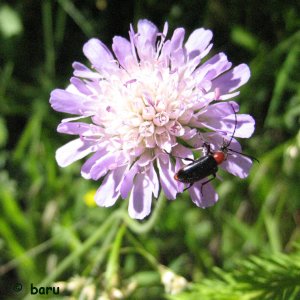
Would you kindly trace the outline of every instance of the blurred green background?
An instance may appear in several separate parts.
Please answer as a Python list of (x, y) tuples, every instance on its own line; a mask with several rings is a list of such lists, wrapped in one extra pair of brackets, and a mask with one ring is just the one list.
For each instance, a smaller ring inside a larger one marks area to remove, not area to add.
[[(300, 106), (300, 4), (295, 1), (221, 1), (171, 0), (121, 1), (92, 0), (82, 1), (60, 0), (55, 1), (13, 0), (0, 2), (0, 276), (0, 299), (30, 299), (30, 285), (53, 286), (54, 282), (61, 282), (60, 295), (47, 298), (62, 299), (174, 299), (300, 299)], [(135, 26), (140, 18), (150, 18), (161, 30), (165, 21), (169, 21), (169, 34), (177, 27), (185, 27), (187, 34), (200, 27), (210, 28), (214, 33), (212, 54), (223, 51), (235, 65), (244, 62), (250, 66), (252, 75), (248, 84), (241, 88), (241, 94), (236, 98), (242, 112), (251, 114), (256, 120), (255, 135), (247, 141), (241, 141), (244, 151), (258, 158), (260, 163), (253, 166), (250, 176), (245, 181), (221, 172), (224, 180), (213, 182), (219, 194), (219, 203), (213, 207), (205, 210), (194, 207), (186, 192), (176, 200), (165, 203), (158, 219), (154, 224), (139, 225), (126, 219), (122, 202), (111, 208), (94, 207), (89, 200), (99, 183), (85, 180), (80, 177), (81, 161), (63, 169), (58, 168), (54, 158), (55, 150), (72, 138), (56, 133), (56, 127), (63, 115), (52, 110), (49, 104), (49, 94), (55, 87), (65, 88), (71, 75), (73, 61), (87, 62), (81, 48), (90, 37), (97, 37), (110, 47), (114, 35), (127, 36), (130, 22)], [(162, 265), (172, 269), (175, 284), (180, 282), (176, 276), (183, 276), (189, 283), (185, 293), (171, 296), (172, 286), (160, 283), (163, 276)], [(22, 291), (15, 291), (18, 282), (23, 286)], [(123, 298), (117, 298), (117, 293), (123, 293)]]

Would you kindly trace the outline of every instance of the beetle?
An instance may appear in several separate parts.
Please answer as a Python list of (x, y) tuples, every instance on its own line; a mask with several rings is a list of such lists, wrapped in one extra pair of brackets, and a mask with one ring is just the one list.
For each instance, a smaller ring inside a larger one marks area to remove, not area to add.
[(178, 181), (189, 185), (185, 190), (191, 187), (194, 183), (203, 179), (209, 176), (214, 176), (201, 184), (201, 195), (204, 184), (205, 185), (216, 178), (216, 174), (218, 170), (218, 166), (227, 159), (228, 153), (230, 151), (245, 156), (258, 162), (258, 160), (254, 157), (234, 150), (229, 148), (236, 130), (237, 124), (237, 119), (236, 112), (232, 104), (230, 102), (229, 105), (231, 106), (235, 116), (235, 126), (232, 134), (230, 139), (227, 143), (223, 139), (223, 144), (218, 151), (211, 151), (210, 145), (206, 143), (203, 143), (204, 155), (198, 159), (194, 160), (189, 158), (184, 159), (192, 162), (182, 168), (174, 175), (174, 179)]

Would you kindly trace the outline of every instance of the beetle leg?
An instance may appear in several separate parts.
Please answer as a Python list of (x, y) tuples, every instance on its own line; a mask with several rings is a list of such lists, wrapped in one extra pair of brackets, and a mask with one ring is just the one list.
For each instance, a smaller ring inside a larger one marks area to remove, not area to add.
[(189, 186), (184, 189), (183, 192), (190, 188), (190, 186), (191, 188), (194, 183), (190, 183)]
[(194, 162), (195, 162), (195, 160), (190, 158), (183, 158), (175, 156), (177, 158), (178, 158), (189, 161)]
[(206, 181), (202, 183), (200, 191), (201, 191), (201, 195), (203, 196), (203, 191), (202, 193), (203, 189), (203, 186), (210, 182), (216, 178), (216, 173), (212, 174), (213, 177)]
[(189, 161), (193, 162), (196, 160), (189, 158), (185, 158), (177, 156), (174, 155), (170, 153), (165, 150), (163, 150), (165, 153), (175, 158), (177, 158)]
[(198, 150), (202, 150), (202, 154), (204, 154), (201, 156), (205, 156), (208, 155), (212, 153), (211, 150), (210, 144), (209, 144), (205, 142), (204, 141), (201, 147), (193, 148), (189, 148), (194, 151)]
[(178, 158), (185, 160), (193, 162), (195, 162), (195, 160), (190, 158), (184, 158), (176, 156), (173, 157)]
[(210, 154), (211, 153), (210, 144), (209, 144), (205, 142), (204, 142), (202, 147), (203, 151), (203, 156), (206, 156)]

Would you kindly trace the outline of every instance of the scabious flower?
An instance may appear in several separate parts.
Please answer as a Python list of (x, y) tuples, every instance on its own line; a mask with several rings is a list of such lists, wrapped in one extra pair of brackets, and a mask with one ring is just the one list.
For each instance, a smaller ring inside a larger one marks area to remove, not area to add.
[[(119, 197), (125, 198), (129, 197), (129, 215), (133, 218), (142, 219), (151, 213), (152, 199), (157, 197), (161, 188), (167, 198), (172, 200), (185, 188), (184, 184), (174, 180), (174, 174), (187, 162), (180, 158), (193, 158), (192, 148), (201, 147), (204, 142), (210, 144), (212, 150), (220, 149), (224, 140), (229, 140), (236, 128), (234, 137), (249, 138), (254, 130), (254, 121), (251, 116), (243, 114), (235, 114), (239, 108), (237, 103), (225, 101), (239, 95), (237, 89), (248, 81), (250, 74), (248, 66), (241, 64), (233, 68), (224, 53), (216, 54), (202, 63), (203, 58), (211, 51), (212, 32), (203, 28), (197, 29), (185, 41), (185, 30), (177, 27), (170, 39), (166, 39), (169, 25), (165, 23), (162, 33), (149, 20), (139, 20), (136, 33), (130, 25), (129, 40), (119, 36), (113, 37), (112, 52), (98, 39), (92, 38), (83, 46), (83, 52), (90, 62), (91, 68), (77, 62), (73, 63), (74, 74), (67, 89), (55, 89), (51, 94), (50, 103), (54, 110), (74, 115), (61, 121), (57, 132), (79, 136), (56, 151), (56, 160), (60, 166), (64, 167), (90, 154), (81, 169), (81, 174), (84, 178), (98, 181), (102, 178), (101, 184), (95, 195), (96, 204), (107, 207), (114, 205)], [(219, 198), (210, 183), (201, 186), (207, 178), (196, 183), (188, 189), (192, 200), (196, 205), (203, 208), (213, 205)], [(250, 158), (232, 152), (220, 166), (227, 171), (242, 178), (247, 176), (252, 163)], [(233, 138), (230, 148), (236, 151), (241, 151), (240, 144)], [(238, 122), (235, 127), (235, 116)]]

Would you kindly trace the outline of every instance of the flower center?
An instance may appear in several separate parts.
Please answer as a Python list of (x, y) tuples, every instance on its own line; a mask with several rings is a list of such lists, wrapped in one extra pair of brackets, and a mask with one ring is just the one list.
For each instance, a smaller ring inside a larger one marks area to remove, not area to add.
[[(184, 135), (184, 131), (183, 123), (186, 126), (194, 113), (189, 107), (188, 97), (184, 96), (191, 94), (187, 90), (191, 84), (180, 78), (178, 74), (170, 72), (170, 68), (162, 68), (155, 64), (151, 66), (147, 65), (138, 67), (131, 75), (131, 79), (125, 73), (118, 81), (110, 79), (101, 83), (101, 87), (105, 92), (100, 106), (105, 108), (99, 110), (99, 114), (98, 118), (101, 119), (101, 125), (110, 138), (118, 136), (124, 143), (125, 149), (138, 147), (147, 148), (156, 148), (169, 149), (176, 144), (176, 137)], [(129, 141), (132, 137), (136, 137), (134, 141)]]

